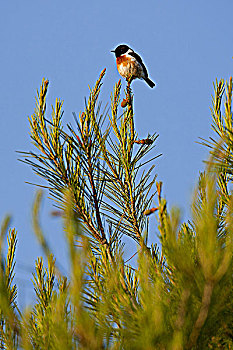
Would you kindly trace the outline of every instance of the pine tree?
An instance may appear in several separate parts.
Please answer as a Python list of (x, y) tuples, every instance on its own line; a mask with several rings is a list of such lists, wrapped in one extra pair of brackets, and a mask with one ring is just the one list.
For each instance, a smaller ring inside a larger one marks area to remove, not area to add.
[[(233, 209), (232, 195), (230, 191), (232, 178), (232, 81), (216, 83), (212, 112), (214, 129), (219, 139), (202, 142), (210, 147), (210, 156), (205, 172), (201, 173), (192, 203), (192, 218), (186, 223), (181, 223), (179, 210), (174, 208), (169, 213), (166, 200), (162, 197), (162, 182), (157, 183), (153, 165), (149, 166), (159, 155), (148, 157), (155, 145), (158, 134), (149, 135), (144, 139), (140, 139), (135, 129), (131, 79), (129, 78), (121, 106), (121, 81), (116, 84), (112, 95), (110, 114), (98, 101), (104, 75), (104, 69), (92, 90), (83, 110), (78, 117), (74, 114), (75, 125), (62, 126), (62, 101), (57, 98), (50, 121), (46, 116), (46, 100), (48, 89), (48, 81), (44, 79), (38, 93), (35, 111), (30, 120), (32, 141), (37, 150), (24, 153), (24, 162), (30, 165), (35, 173), (43, 177), (47, 188), (58, 209), (55, 214), (62, 216), (70, 260), (70, 273), (68, 277), (62, 274), (42, 231), (39, 217), (42, 192), (38, 191), (33, 210), (33, 220), (34, 230), (47, 258), (47, 264), (39, 256), (36, 261), (33, 282), (37, 300), (33, 308), (20, 311), (17, 306), (17, 286), (13, 284), (14, 272), (14, 259), (17, 236), (15, 230), (10, 230), (8, 236), (8, 253), (5, 261), (2, 247), (8, 224), (7, 220), (3, 223), (0, 244), (1, 259), (0, 280), (0, 311), (1, 317), (0, 340), (2, 349), (197, 349), (233, 349), (232, 283)], [(131, 237), (137, 246), (137, 264), (133, 267), (124, 257), (123, 236)], [(160, 245), (148, 245), (148, 230), (150, 217), (154, 212), (158, 220), (158, 229), (152, 228), (159, 235)], [(226, 88), (224, 108), (220, 105)], [(152, 208), (152, 200), (158, 205)]]

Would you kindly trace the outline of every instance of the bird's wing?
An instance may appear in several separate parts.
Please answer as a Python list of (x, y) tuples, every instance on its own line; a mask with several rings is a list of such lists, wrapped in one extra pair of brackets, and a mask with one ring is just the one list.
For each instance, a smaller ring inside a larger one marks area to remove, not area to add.
[(130, 52), (129, 55), (130, 55), (136, 59), (140, 64), (142, 67), (146, 77), (148, 77), (148, 73), (146, 68), (141, 58), (138, 54), (134, 52)]

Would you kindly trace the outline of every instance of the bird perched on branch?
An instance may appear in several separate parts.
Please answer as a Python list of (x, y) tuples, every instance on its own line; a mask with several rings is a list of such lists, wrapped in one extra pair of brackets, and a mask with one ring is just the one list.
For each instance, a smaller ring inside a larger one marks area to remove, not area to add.
[(148, 85), (152, 88), (155, 86), (155, 83), (149, 79), (147, 70), (140, 56), (132, 50), (129, 46), (125, 45), (120, 45), (116, 48), (117, 49), (110, 51), (115, 53), (116, 59), (117, 68), (120, 75), (128, 80), (128, 79), (132, 78), (133, 79), (139, 78), (140, 79), (144, 79)]

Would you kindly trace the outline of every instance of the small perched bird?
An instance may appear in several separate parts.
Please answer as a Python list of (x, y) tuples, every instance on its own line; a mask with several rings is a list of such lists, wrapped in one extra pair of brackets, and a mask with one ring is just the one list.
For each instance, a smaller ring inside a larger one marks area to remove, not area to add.
[(126, 45), (120, 45), (116, 48), (117, 49), (110, 51), (115, 53), (116, 59), (117, 68), (120, 75), (128, 80), (131, 76), (134, 79), (138, 78), (140, 79), (144, 79), (151, 88), (155, 87), (155, 83), (149, 79), (147, 70), (145, 66), (142, 61), (141, 57), (136, 53), (129, 47)]

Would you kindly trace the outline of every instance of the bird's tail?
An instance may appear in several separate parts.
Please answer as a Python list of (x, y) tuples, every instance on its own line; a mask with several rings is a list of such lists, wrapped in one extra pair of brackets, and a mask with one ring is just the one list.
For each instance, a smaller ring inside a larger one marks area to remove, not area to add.
[(144, 78), (144, 79), (148, 85), (152, 88), (156, 85), (154, 82), (147, 77), (148, 78)]

